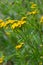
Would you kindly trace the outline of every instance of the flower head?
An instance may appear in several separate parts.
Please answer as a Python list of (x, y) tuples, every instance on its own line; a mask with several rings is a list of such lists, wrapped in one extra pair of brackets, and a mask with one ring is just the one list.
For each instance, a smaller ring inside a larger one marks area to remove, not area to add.
[(43, 22), (43, 16), (41, 16), (40, 21), (42, 24)]
[(3, 56), (1, 59), (0, 57), (0, 63), (3, 63), (3, 58), (4, 60)]
[(0, 19), (0, 23), (4, 22), (2, 21), (4, 20)]
[(31, 7), (32, 8), (36, 8), (37, 5), (36, 4), (32, 4)]
[(5, 26), (5, 22), (1, 22), (0, 24), (0, 28), (4, 27)]
[(16, 49), (20, 49), (22, 46), (22, 44), (19, 45), (18, 46), (17, 44)]
[(35, 11), (27, 12), (27, 15), (29, 15), (33, 14), (34, 15), (38, 13), (38, 11), (37, 10), (33, 10)]

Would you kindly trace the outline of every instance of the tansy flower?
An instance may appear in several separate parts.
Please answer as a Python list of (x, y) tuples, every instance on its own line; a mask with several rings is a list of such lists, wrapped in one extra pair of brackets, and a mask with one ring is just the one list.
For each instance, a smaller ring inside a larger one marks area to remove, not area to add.
[(36, 8), (37, 5), (36, 4), (32, 4), (31, 7), (32, 8)]
[(15, 23), (17, 20), (9, 20), (5, 22), (5, 27), (8, 25)]
[(11, 29), (13, 29), (17, 27), (21, 27), (21, 24), (22, 26), (25, 22), (26, 24), (26, 21), (20, 21), (22, 20), (18, 21), (17, 23), (13, 23), (11, 27)]
[(20, 27), (25, 23), (27, 22), (25, 21), (18, 21), (18, 23), (19, 27)]
[(0, 28), (4, 27), (5, 24), (4, 21), (0, 19)]
[(5, 26), (5, 22), (1, 22), (3, 23), (0, 23), (0, 28), (4, 27)]
[(3, 58), (0, 58), (0, 63), (3, 63)]
[(0, 19), (0, 23), (4, 22), (2, 21), (4, 20)]
[(20, 44), (16, 46), (16, 49), (20, 49), (24, 43), (22, 41)]
[(34, 14), (33, 15), (38, 13), (38, 11), (37, 10), (33, 10), (35, 11), (27, 12), (27, 16), (28, 15)]
[(16, 21), (18, 20), (8, 20), (8, 23), (12, 23), (11, 24), (15, 22)]
[(41, 16), (40, 21), (42, 24), (43, 22), (43, 16)]
[(9, 20), (5, 22), (5, 26), (8, 26), (6, 25), (11, 24), (15, 22), (14, 20)]
[(22, 44), (19, 45), (18, 46), (17, 44), (16, 49), (20, 49), (22, 46)]
[(1, 56), (0, 59), (0, 64), (3, 63), (4, 59), (4, 56)]
[(13, 29), (19, 25), (17, 23), (13, 23), (15, 24), (12, 24), (11, 29)]
[(32, 11), (32, 14), (37, 14), (38, 12), (39, 11), (36, 10)]
[[(9, 24), (11, 26), (11, 29), (17, 28), (16, 27), (21, 27), (21, 25), (22, 25), (27, 22), (26, 21), (23, 21), (26, 17), (23, 17), (21, 20), (18, 21), (18, 20), (8, 20), (6, 22), (3, 22), (3, 20), (0, 20), (0, 28), (5, 27), (7, 29)], [(10, 24), (11, 24), (11, 25)]]

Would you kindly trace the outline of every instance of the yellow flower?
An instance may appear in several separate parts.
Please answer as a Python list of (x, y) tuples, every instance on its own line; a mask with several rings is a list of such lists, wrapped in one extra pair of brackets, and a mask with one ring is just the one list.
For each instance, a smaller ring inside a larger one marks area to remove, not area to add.
[(12, 23), (11, 24), (15, 22), (15, 20), (8, 20), (8, 23)]
[(21, 21), (22, 20), (24, 20), (28, 17), (22, 17)]
[(9, 20), (5, 22), (5, 28), (8, 24), (12, 24), (18, 20)]
[(15, 20), (8, 20), (7, 22), (6, 20), (5, 26), (8, 26), (6, 25), (11, 24), (15, 22)]
[(37, 5), (36, 4), (32, 4), (31, 7), (32, 8), (36, 8)]
[(0, 57), (0, 64), (3, 63), (4, 59), (4, 56)]
[(36, 10), (31, 13), (33, 14), (37, 14), (37, 11)]
[(19, 20), (9, 20), (5, 22), (2, 21), (4, 20), (0, 20), (0, 28), (5, 27), (7, 30), (8, 26), (9, 24), (13, 30), (15, 28), (17, 27), (21, 27), (21, 24), (22, 26), (25, 22), (26, 24), (26, 21), (22, 21), (27, 17), (23, 17), (22, 19), (18, 21)]
[(0, 23), (4, 22), (2, 21), (4, 20), (0, 19)]
[(22, 44), (19, 45), (18, 46), (17, 44), (16, 49), (20, 49), (22, 46)]
[(12, 24), (11, 29), (13, 29), (19, 25), (17, 23), (13, 23), (15, 24)]
[(38, 10), (34, 10), (33, 12), (32, 10), (32, 14), (36, 14), (40, 12)]
[(38, 11), (37, 10), (33, 10), (35, 11), (27, 12), (27, 16), (28, 15), (34, 14), (33, 15), (38, 13)]
[(0, 58), (0, 63), (3, 63), (3, 58)]
[(4, 27), (5, 26), (5, 22), (1, 22), (3, 23), (0, 23), (0, 28)]
[(20, 49), (24, 43), (22, 41), (20, 44), (16, 46), (16, 49)]
[(42, 24), (43, 22), (43, 16), (41, 16), (40, 21)]
[(18, 26), (20, 27), (25, 23), (27, 22), (25, 21), (24, 21), (20, 20), (22, 21), (18, 21)]
[(19, 27), (21, 27), (21, 25), (22, 25), (27, 22), (25, 21), (20, 21)]
[(4, 27), (5, 23), (4, 24), (3, 20), (0, 19), (0, 28)]
[(21, 27), (21, 24), (22, 26), (25, 22), (26, 24), (26, 21), (20, 21), (22, 20), (18, 21), (17, 23), (13, 23), (11, 27), (13, 29), (17, 27)]

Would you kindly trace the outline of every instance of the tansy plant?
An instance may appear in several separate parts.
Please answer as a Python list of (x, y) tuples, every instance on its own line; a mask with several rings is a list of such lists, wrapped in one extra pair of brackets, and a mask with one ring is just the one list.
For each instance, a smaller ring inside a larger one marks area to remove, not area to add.
[(8, 65), (6, 64), (11, 65), (7, 62), (12, 61), (13, 62), (12, 65), (43, 65), (43, 0), (30, 0), (32, 1), (28, 0), (0, 0), (0, 64), (4, 65)]

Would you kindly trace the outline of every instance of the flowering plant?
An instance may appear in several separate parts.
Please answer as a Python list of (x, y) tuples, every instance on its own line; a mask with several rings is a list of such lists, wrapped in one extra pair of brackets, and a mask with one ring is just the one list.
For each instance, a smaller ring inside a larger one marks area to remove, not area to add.
[[(8, 0), (10, 1), (7, 0), (3, 1), (5, 0), (0, 0), (0, 13), (1, 11), (0, 16), (0, 64), (5, 65), (10, 65), (12, 63), (12, 65), (43, 65), (43, 17), (42, 12), (43, 14), (43, 8), (42, 10), (43, 4), (42, 3), (43, 1), (37, 0), (36, 1), (34, 0), (30, 2), (29, 0), (10, 0), (12, 1)], [(7, 63), (10, 61), (12, 61), (11, 63)]]

